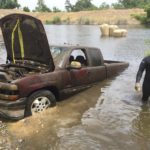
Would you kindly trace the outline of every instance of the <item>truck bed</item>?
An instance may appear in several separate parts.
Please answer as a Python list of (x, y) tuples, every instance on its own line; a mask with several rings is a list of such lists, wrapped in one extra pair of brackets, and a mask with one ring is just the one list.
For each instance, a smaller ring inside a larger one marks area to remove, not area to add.
[(120, 61), (105, 60), (104, 59), (104, 64), (106, 68), (107, 74), (107, 78), (112, 77), (110, 76), (114, 76), (118, 74), (128, 67), (129, 65), (129, 63)]

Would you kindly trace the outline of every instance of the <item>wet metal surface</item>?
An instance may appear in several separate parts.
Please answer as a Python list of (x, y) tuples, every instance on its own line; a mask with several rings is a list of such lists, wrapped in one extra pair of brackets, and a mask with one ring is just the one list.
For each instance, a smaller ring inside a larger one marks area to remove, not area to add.
[[(146, 150), (150, 149), (150, 104), (142, 105), (141, 100), (141, 93), (136, 93), (134, 90), (135, 76), (140, 62), (144, 55), (144, 51), (150, 49), (150, 45), (145, 45), (145, 40), (150, 39), (150, 29), (140, 28), (128, 28), (128, 36), (125, 38), (101, 38), (99, 28), (98, 26), (54, 26), (46, 26), (48, 37), (50, 44), (58, 44), (69, 43), (100, 47), (105, 59), (128, 61), (130, 64), (129, 68), (119, 76), (112, 79), (106, 80), (91, 88), (58, 103), (57, 107), (50, 109), (45, 112), (21, 121), (15, 122), (9, 122), (1, 123), (2, 129), (0, 125), (0, 146), (9, 149), (34, 149), (39, 150), (43, 149), (66, 150), (100, 150), (98, 149), (107, 150)], [(5, 53), (1, 47), (0, 54), (0, 60), (1, 62), (5, 60)]]

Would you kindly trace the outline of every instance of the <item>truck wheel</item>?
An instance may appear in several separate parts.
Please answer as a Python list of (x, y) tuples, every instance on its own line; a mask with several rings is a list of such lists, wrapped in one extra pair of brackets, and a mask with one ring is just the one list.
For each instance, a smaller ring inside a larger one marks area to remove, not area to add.
[(37, 91), (33, 93), (33, 94), (29, 96), (28, 101), (26, 105), (25, 114), (25, 116), (29, 116), (34, 114), (35, 113), (41, 112), (48, 108), (48, 107), (52, 107), (56, 105), (56, 99), (52, 92), (51, 92), (47, 90), (39, 90), (41, 91)]

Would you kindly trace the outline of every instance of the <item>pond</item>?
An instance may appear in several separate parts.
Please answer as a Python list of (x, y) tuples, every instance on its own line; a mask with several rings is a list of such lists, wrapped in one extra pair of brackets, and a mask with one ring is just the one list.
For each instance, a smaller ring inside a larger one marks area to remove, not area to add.
[[(101, 38), (99, 26), (64, 25), (47, 25), (45, 27), (49, 42), (52, 45), (61, 45), (65, 44), (93, 46), (100, 48), (105, 59), (126, 61), (130, 63), (130, 66), (125, 71), (115, 78), (108, 79), (91, 88), (58, 103), (57, 107), (50, 109), (45, 112), (21, 121), (15, 122), (8, 122), (4, 123), (7, 128), (7, 133), (5, 136), (8, 149), (14, 148), (23, 149), (34, 149), (39, 150), (43, 149), (66, 150), (111, 150), (124, 150), (128, 149), (137, 150), (146, 150), (150, 149), (150, 104), (144, 105), (141, 102), (142, 93), (138, 93), (134, 90), (135, 78), (141, 60), (144, 56), (144, 51), (150, 49), (150, 45), (146, 45), (145, 41), (150, 39), (150, 30), (142, 27), (125, 27), (128, 31), (127, 37), (121, 38)], [(1, 47), (0, 56), (0, 61), (4, 63), (6, 53)], [(22, 139), (21, 143), (18, 139)], [(3, 136), (1, 132), (0, 136)]]

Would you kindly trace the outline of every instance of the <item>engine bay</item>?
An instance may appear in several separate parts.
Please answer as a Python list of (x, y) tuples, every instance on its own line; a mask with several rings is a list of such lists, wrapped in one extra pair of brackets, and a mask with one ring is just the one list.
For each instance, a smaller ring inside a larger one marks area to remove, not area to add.
[(16, 64), (11, 63), (5, 64), (0, 65), (0, 82), (5, 82), (9, 83), (13, 80), (24, 77), (35, 74), (44, 73), (48, 72), (49, 71), (46, 65), (45, 65), (38, 63), (32, 62), (31, 64), (31, 61), (24, 61), (24, 63), (17, 62)]

